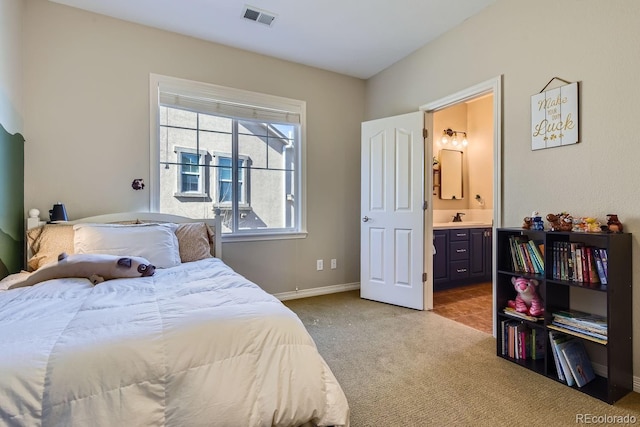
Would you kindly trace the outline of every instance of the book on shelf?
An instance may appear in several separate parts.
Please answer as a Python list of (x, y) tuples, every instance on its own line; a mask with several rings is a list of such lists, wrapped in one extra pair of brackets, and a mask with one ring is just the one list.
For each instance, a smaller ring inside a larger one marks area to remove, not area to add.
[(572, 274), (570, 278), (571, 281), (577, 282), (578, 280), (578, 274), (579, 268), (578, 259), (577, 255), (578, 243), (574, 242), (570, 242), (570, 249), (572, 268)]
[(586, 351), (583, 343), (578, 340), (574, 339), (569, 341), (562, 347), (561, 351), (574, 378), (577, 385), (581, 387), (596, 378), (593, 368)]
[(582, 249), (582, 265), (581, 263), (582, 271), (582, 278), (581, 282), (584, 283), (589, 283), (590, 281), (589, 276), (588, 259), (588, 255), (587, 248), (583, 246)]
[(601, 284), (606, 285), (607, 283), (607, 278), (605, 273), (600, 250), (598, 249), (594, 249), (593, 254), (596, 266), (597, 273)]
[(501, 320), (501, 347), (503, 356), (507, 356), (509, 353), (509, 346), (508, 333), (510, 325), (515, 323), (515, 320)]
[(600, 257), (603, 265), (604, 273), (605, 278), (608, 277), (608, 261), (607, 250), (603, 248), (602, 247), (599, 251)]
[(540, 359), (544, 357), (546, 344), (542, 330), (535, 328), (530, 328), (524, 323), (518, 320), (505, 319), (500, 322), (501, 332), (501, 354), (517, 360)]
[(581, 334), (591, 338), (595, 338), (597, 342), (608, 341), (608, 326), (606, 318), (599, 315), (573, 310), (552, 312), (553, 320), (551, 325), (564, 329), (571, 333)]
[(563, 324), (555, 321), (551, 324), (565, 330), (571, 333), (576, 333), (586, 335), (593, 338), (606, 341), (609, 337), (605, 334), (603, 334), (596, 331), (588, 330), (574, 326)]
[(534, 241), (530, 240), (527, 243), (527, 248), (530, 254), (535, 267), (536, 273), (539, 274), (544, 274), (544, 258), (539, 248)]
[(586, 247), (587, 254), (588, 272), (589, 278), (588, 282), (592, 284), (596, 284), (600, 283), (600, 279), (599, 279), (594, 258), (593, 251), (594, 253), (594, 248), (590, 247)]
[(532, 349), (531, 358), (536, 360), (544, 358), (545, 354), (546, 344), (543, 331), (536, 328), (531, 328), (531, 339)]
[(517, 312), (514, 308), (510, 307), (505, 307), (503, 310), (504, 313), (511, 316), (516, 317), (534, 322), (536, 322), (544, 319), (544, 317), (542, 316), (532, 316), (525, 313)]
[(553, 331), (549, 331), (549, 335), (550, 345), (552, 350), (554, 362), (556, 369), (557, 375), (559, 380), (563, 382), (567, 382), (566, 381), (563, 369), (561, 365), (559, 355), (556, 344), (556, 340), (561, 341), (567, 339), (567, 336), (558, 333)]
[(559, 379), (567, 383), (567, 385), (571, 386), (575, 384), (575, 379), (572, 374), (567, 361), (562, 352), (563, 347), (567, 345), (571, 341), (576, 339), (565, 334), (559, 334), (550, 330), (549, 334), (552, 348), (554, 352), (554, 361), (555, 361)]
[(553, 320), (558, 322), (588, 329), (592, 329), (600, 331), (606, 335), (608, 324), (606, 317), (599, 315), (576, 310), (560, 310), (552, 312)]
[(523, 272), (522, 265), (521, 265), (518, 253), (516, 239), (515, 241), (515, 236), (510, 236), (509, 239), (509, 245), (512, 262), (512, 270), (515, 272)]
[(513, 271), (519, 273), (540, 274), (544, 274), (544, 258), (541, 250), (534, 241), (531, 241), (527, 236), (521, 235), (514, 235), (509, 237), (509, 245)]
[(551, 277), (555, 280), (569, 281), (576, 283), (584, 283), (592, 285), (607, 284), (606, 249), (597, 248), (578, 242), (554, 241), (551, 253), (552, 258)]
[(583, 271), (582, 267), (583, 263), (582, 249), (582, 245), (576, 244), (575, 248), (576, 264), (576, 270), (575, 281), (578, 282), (583, 282)]
[(591, 341), (604, 345), (608, 344), (608, 339), (604, 339), (593, 336), (578, 330), (572, 330), (563, 326), (553, 323), (547, 325), (547, 328), (556, 331), (585, 339)]

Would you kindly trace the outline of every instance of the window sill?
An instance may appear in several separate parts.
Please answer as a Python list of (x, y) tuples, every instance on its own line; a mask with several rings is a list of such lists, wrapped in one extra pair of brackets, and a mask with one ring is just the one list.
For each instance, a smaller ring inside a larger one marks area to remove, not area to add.
[(232, 235), (222, 235), (222, 242), (227, 243), (257, 241), (282, 240), (299, 239), (306, 238), (308, 234), (305, 230), (299, 232), (277, 232), (267, 233), (269, 232), (261, 233), (243, 233)]
[(179, 193), (174, 193), (174, 197), (185, 198), (209, 198), (208, 194), (204, 193), (198, 193), (194, 192), (188, 193), (183, 193), (177, 192)]

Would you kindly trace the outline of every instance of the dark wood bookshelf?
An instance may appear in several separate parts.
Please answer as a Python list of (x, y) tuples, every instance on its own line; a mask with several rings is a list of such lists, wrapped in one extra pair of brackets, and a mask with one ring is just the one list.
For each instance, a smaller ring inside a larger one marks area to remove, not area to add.
[[(595, 340), (587, 336), (567, 330), (561, 332), (583, 341), (590, 351), (598, 354), (596, 378), (581, 387), (571, 386), (576, 390), (611, 404), (628, 394), (633, 388), (632, 344), (632, 242), (630, 233), (588, 233), (529, 230), (517, 228), (498, 228), (496, 239), (496, 283), (497, 355), (530, 370), (560, 382), (557, 372), (548, 331), (558, 331), (552, 324), (554, 312), (561, 310), (576, 310), (589, 312), (584, 306), (575, 307), (574, 303), (598, 306), (601, 316), (606, 310), (607, 330), (607, 341)], [(553, 273), (554, 246), (565, 244), (568, 248), (571, 243), (607, 250), (608, 264), (607, 285), (578, 281), (570, 277), (559, 279)], [(506, 319), (523, 323), (528, 328), (537, 328), (536, 333), (542, 332), (545, 345), (545, 356), (541, 359), (516, 359), (503, 354), (503, 331), (500, 323)], [(502, 312), (509, 300), (515, 299), (516, 293), (510, 280), (514, 277), (525, 277), (539, 281), (538, 292), (544, 302), (545, 312), (543, 320), (536, 322), (517, 318)], [(516, 236), (533, 241), (544, 248), (544, 273), (540, 274), (519, 272), (514, 269), (510, 238)]]

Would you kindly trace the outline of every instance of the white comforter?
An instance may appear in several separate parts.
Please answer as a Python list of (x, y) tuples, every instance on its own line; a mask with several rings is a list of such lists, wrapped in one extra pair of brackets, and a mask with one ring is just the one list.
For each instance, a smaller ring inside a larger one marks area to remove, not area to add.
[(237, 427), (260, 426), (294, 426), (309, 422), (319, 425), (349, 425), (349, 409), (344, 393), (298, 317), (275, 298), (233, 271), (219, 260), (213, 258), (158, 271), (153, 277), (107, 281), (94, 287), (85, 279), (56, 279), (30, 287), (0, 292), (0, 424), (12, 426), (222, 426)]

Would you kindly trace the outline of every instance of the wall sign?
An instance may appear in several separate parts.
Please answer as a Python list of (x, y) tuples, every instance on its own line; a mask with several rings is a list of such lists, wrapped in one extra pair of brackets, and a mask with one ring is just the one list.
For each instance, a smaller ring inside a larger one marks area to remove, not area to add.
[(531, 97), (531, 124), (532, 150), (537, 150), (579, 143), (578, 128), (578, 83), (574, 82), (554, 89), (544, 90), (553, 80), (559, 78), (554, 77), (540, 93)]

